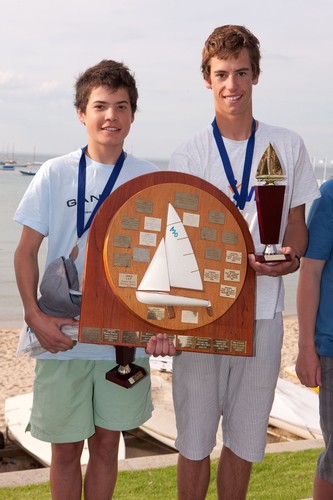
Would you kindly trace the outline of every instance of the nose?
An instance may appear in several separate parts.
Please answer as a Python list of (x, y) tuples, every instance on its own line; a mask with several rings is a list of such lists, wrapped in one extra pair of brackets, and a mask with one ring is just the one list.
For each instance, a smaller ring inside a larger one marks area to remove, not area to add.
[(229, 91), (230, 90), (235, 90), (237, 87), (237, 75), (230, 74), (228, 77), (226, 84)]
[(105, 118), (111, 120), (116, 118), (116, 113), (115, 108), (114, 110), (111, 106), (107, 108), (106, 109), (105, 114)]

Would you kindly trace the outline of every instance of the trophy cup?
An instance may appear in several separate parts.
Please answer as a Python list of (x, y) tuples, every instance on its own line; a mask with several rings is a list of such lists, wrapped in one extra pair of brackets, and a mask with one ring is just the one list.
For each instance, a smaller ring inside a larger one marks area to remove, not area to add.
[(135, 347), (128, 347), (116, 346), (116, 358), (117, 366), (112, 369), (106, 373), (105, 378), (111, 382), (118, 384), (125, 388), (131, 388), (144, 377), (147, 375), (146, 370), (142, 367), (133, 363), (135, 355)]
[(285, 190), (285, 185), (277, 185), (274, 183), (284, 180), (282, 167), (276, 152), (270, 143), (262, 157), (259, 163), (256, 174), (256, 179), (265, 183), (265, 185), (259, 186), (255, 186), (255, 193), (261, 244), (265, 245), (264, 253), (255, 256), (257, 262), (266, 263), (275, 263), (283, 261), (291, 261), (290, 255), (282, 254), (276, 249), (276, 245), (279, 241), (279, 237)]

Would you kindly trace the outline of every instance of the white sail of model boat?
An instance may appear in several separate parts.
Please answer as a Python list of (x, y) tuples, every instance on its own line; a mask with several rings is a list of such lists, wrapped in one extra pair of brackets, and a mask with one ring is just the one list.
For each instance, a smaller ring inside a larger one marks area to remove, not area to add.
[(175, 295), (172, 295), (171, 288), (174, 287), (202, 291), (203, 287), (199, 269), (193, 249), (183, 224), (173, 206), (169, 202), (165, 238), (162, 238), (150, 264), (149, 265), (136, 293), (137, 300), (142, 303), (150, 305), (163, 306), (192, 306), (211, 307), (210, 301), (202, 299)]

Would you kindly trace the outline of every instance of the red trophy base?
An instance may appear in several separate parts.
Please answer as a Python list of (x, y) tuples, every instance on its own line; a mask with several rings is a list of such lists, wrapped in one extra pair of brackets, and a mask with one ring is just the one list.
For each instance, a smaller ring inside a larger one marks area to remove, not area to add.
[(132, 387), (147, 375), (146, 371), (143, 367), (133, 364), (135, 348), (130, 348), (126, 347), (116, 346), (116, 360), (118, 365), (106, 373), (105, 378), (109, 381), (117, 384), (125, 388), (130, 388)]
[(255, 255), (256, 262), (273, 264), (291, 260), (291, 256), (287, 254), (283, 254), (278, 251), (275, 246), (279, 241), (280, 229), (284, 198), (285, 186), (283, 185), (279, 186), (271, 184), (270, 185), (255, 186), (255, 193), (261, 244), (262, 243), (266, 246), (263, 254)]

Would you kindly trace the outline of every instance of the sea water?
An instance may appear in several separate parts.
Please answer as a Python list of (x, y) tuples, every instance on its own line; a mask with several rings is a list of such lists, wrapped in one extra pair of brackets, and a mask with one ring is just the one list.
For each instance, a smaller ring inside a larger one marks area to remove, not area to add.
[[(33, 177), (24, 175), (19, 172), (19, 168), (16, 168), (12, 171), (0, 171), (0, 328), (20, 328), (22, 323), (22, 315), (23, 313), (21, 301), (16, 284), (13, 262), (14, 252), (20, 237), (21, 231), (21, 226), (13, 221), (13, 216), (19, 202)], [(284, 277), (286, 293), (285, 298), (285, 315), (291, 315), (296, 313), (296, 292), (298, 276), (297, 272)], [(43, 269), (47, 249), (45, 240), (41, 248), (40, 255), (40, 263), (41, 269)], [(155, 163), (162, 169), (166, 168), (167, 161), (160, 160), (156, 161), (152, 160)], [(37, 161), (43, 161), (52, 156), (43, 155), (36, 158)], [(23, 162), (26, 158), (17, 155), (16, 159)], [(317, 177), (320, 181), (322, 172), (319, 172)], [(330, 175), (333, 173), (326, 171)]]

